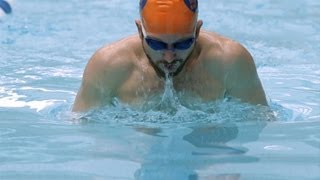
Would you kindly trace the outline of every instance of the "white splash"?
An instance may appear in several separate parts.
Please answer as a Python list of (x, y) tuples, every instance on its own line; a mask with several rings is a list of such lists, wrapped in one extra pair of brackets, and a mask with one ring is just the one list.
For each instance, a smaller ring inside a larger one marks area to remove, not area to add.
[(36, 90), (44, 92), (51, 92), (58, 93), (56, 92), (61, 93), (66, 93), (74, 95), (76, 95), (76, 93), (72, 91), (60, 90), (53, 90), (42, 88), (38, 88), (26, 86), (25, 86), (20, 89), (22, 90)]
[(12, 90), (5, 89), (4, 87), (0, 87), (0, 107), (9, 108), (16, 108), (29, 107), (30, 109), (34, 109), (38, 112), (48, 107), (53, 105), (58, 102), (65, 102), (65, 100), (58, 100), (54, 99), (44, 100), (22, 101), (21, 99), (27, 97), (24, 95), (20, 95), (15, 92)]
[(264, 148), (265, 150), (278, 151), (288, 151), (293, 150), (293, 148), (281, 145), (268, 145), (270, 146), (265, 146)]

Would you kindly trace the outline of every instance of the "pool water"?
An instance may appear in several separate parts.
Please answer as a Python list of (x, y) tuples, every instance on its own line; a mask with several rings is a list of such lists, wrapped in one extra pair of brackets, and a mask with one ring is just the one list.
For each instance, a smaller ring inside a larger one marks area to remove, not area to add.
[(204, 29), (215, 31), (238, 41), (247, 47), (254, 57), (258, 72), (269, 101), (270, 108), (249, 105), (235, 100), (223, 100), (205, 104), (197, 102), (189, 103), (181, 100), (179, 92), (175, 92), (169, 82), (161, 98), (141, 109), (135, 109), (116, 101), (112, 107), (104, 107), (98, 110), (78, 114), (70, 112), (86, 63), (95, 50), (104, 45), (136, 32), (134, 20), (138, 18), (138, 1), (114, 0), (55, 0), (17, 0), (13, 8), (13, 14), (0, 19), (0, 179), (144, 179), (148, 180), (161, 179), (280, 179), (320, 179), (320, 2), (315, 0), (284, 0), (280, 1), (264, 0), (200, 1), (200, 17), (204, 22)]

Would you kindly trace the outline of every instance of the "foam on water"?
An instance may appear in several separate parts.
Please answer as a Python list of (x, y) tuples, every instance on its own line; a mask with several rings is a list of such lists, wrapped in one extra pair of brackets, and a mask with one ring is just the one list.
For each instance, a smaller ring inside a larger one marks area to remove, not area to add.
[(172, 126), (196, 125), (211, 123), (245, 122), (252, 121), (274, 121), (282, 119), (290, 119), (293, 117), (289, 117), (290, 110), (286, 110), (282, 107), (274, 105), (273, 107), (251, 105), (229, 97), (227, 97), (223, 100), (218, 100), (214, 102), (208, 102), (206, 103), (198, 99), (184, 99), (184, 93), (180, 94), (176, 92), (173, 86), (171, 78), (166, 78), (165, 85), (165, 89), (162, 95), (156, 98), (151, 99), (140, 107), (134, 107), (122, 103), (115, 99), (112, 106), (109, 105), (103, 108), (94, 110), (87, 113), (78, 115), (76, 121), (101, 123), (130, 125), (159, 126), (167, 125)]

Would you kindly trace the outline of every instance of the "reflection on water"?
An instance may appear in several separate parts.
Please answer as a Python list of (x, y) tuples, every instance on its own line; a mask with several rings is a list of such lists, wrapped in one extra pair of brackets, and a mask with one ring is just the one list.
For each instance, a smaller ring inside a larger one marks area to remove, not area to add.
[[(259, 158), (246, 155), (247, 149), (242, 144), (257, 140), (260, 133), (265, 126), (267, 122), (251, 122), (248, 124), (243, 124), (237, 125), (236, 123), (218, 124), (206, 124), (206, 126), (195, 126), (183, 128), (158, 129), (140, 128), (137, 131), (150, 135), (160, 137), (151, 144), (148, 152), (143, 158), (141, 167), (135, 174), (136, 179), (199, 179), (200, 177), (197, 172), (199, 170), (230, 163), (249, 163), (258, 162)], [(237, 173), (231, 174), (219, 174), (219, 172), (211, 172), (210, 176), (201, 174), (201, 178), (205, 177), (209, 179), (239, 179), (242, 175)]]

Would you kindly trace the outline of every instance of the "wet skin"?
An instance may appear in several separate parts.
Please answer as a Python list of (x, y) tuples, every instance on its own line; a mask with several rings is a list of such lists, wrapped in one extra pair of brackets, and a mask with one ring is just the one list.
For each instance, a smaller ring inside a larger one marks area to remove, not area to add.
[(198, 21), (196, 31), (188, 34), (178, 35), (163, 35), (147, 34), (150, 36), (160, 39), (170, 46), (175, 43), (191, 36), (195, 36), (195, 43), (188, 49), (181, 51), (170, 48), (162, 51), (156, 51), (149, 47), (144, 38), (144, 34), (142, 31), (141, 21), (137, 20), (138, 34), (126, 38), (106, 46), (96, 51), (86, 66), (81, 87), (74, 102), (73, 111), (84, 111), (93, 108), (97, 108), (111, 103), (114, 97), (125, 103), (138, 105), (148, 100), (149, 97), (163, 92), (166, 72), (172, 75), (173, 86), (177, 92), (184, 92), (189, 96), (200, 98), (204, 101), (214, 101), (222, 98), (227, 94), (231, 96), (253, 104), (258, 104), (267, 105), (265, 94), (257, 73), (253, 59), (249, 52), (240, 44), (234, 41), (215, 33), (201, 30), (202, 21)]

